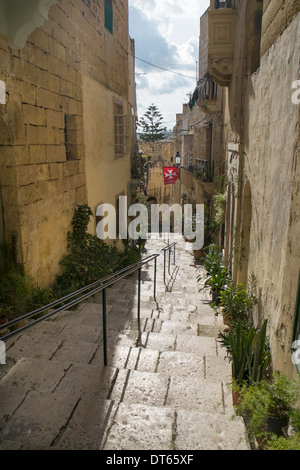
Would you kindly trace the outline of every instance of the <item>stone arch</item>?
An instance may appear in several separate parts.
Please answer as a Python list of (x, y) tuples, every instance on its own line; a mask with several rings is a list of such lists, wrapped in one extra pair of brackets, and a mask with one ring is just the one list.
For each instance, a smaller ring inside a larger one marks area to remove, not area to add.
[(248, 179), (244, 186), (243, 192), (242, 205), (241, 233), (240, 258), (240, 268), (238, 274), (238, 282), (242, 283), (245, 288), (248, 280), (248, 269), (250, 246), (250, 237), (251, 231), (252, 211), (251, 188), (249, 180)]

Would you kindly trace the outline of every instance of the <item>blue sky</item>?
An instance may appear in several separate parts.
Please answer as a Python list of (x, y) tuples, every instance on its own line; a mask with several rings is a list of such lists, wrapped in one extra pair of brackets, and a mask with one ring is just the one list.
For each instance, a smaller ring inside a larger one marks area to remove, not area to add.
[[(135, 51), (136, 57), (143, 60), (136, 59), (136, 76), (138, 111), (140, 118), (152, 103), (157, 106), (164, 118), (167, 127), (172, 129), (175, 124), (176, 113), (182, 113), (182, 105), (189, 100), (188, 94), (194, 91), (196, 84), (196, 72), (198, 57), (200, 26), (200, 18), (209, 6), (209, 0), (129, 0), (129, 29), (130, 35), (135, 41)], [(145, 62), (167, 69), (173, 72), (168, 72), (152, 66)]]

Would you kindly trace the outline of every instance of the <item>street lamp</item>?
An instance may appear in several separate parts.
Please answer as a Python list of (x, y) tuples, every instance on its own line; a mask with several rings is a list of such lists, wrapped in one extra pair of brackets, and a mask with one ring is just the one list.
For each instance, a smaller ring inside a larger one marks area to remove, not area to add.
[(180, 165), (181, 161), (181, 157), (178, 151), (177, 152), (175, 156), (175, 165), (178, 166)]

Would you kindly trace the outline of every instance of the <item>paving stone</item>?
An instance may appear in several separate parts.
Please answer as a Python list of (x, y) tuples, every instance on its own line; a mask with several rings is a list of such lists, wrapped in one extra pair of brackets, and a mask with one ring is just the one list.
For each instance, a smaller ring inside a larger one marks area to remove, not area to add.
[(50, 359), (61, 344), (61, 340), (56, 337), (41, 335), (37, 332), (34, 336), (24, 333), (18, 337), (15, 343), (7, 349), (7, 357), (15, 361), (25, 357), (30, 358), (39, 358)]
[(117, 405), (111, 400), (98, 400), (100, 399), (91, 400), (83, 396), (73, 413), (68, 425), (57, 438), (53, 447), (57, 450), (61, 449), (76, 450), (99, 450), (107, 426), (110, 426), (111, 421), (117, 409)]
[(174, 411), (164, 407), (153, 407), (146, 405), (121, 403), (115, 418), (109, 432), (108, 437), (104, 444), (103, 450), (167, 450), (171, 448), (172, 438), (172, 431), (174, 420)]
[(28, 393), (25, 399), (22, 403), (22, 407), (18, 408), (7, 423), (1, 434), (2, 440), (11, 441), (19, 441), (28, 448), (35, 449), (35, 448), (48, 450), (57, 437), (61, 429), (65, 426), (78, 402), (78, 397), (69, 394), (51, 393), (47, 391), (33, 391)]
[(180, 351), (185, 352), (198, 354), (201, 358), (208, 353), (212, 355), (217, 353), (216, 339), (214, 337), (198, 336), (193, 336), (189, 337), (188, 342), (186, 336), (187, 335), (178, 334), (176, 337), (176, 351)]
[(221, 380), (227, 382), (231, 381), (232, 375), (232, 371), (231, 364), (222, 357), (218, 357), (207, 354), (205, 356), (205, 377), (210, 380), (211, 379)]
[(162, 324), (161, 329), (161, 333), (173, 334), (175, 335), (176, 333), (188, 335), (197, 335), (198, 333), (198, 324), (183, 322), (170, 321), (166, 321)]
[(167, 399), (166, 406), (173, 407), (177, 409), (194, 409), (198, 411), (208, 411), (212, 413), (224, 413), (223, 394), (223, 386), (222, 382), (213, 381), (209, 381), (203, 378), (195, 378), (195, 376), (189, 377), (173, 376), (170, 381)]
[(138, 361), (136, 366), (136, 370), (141, 371), (155, 372), (156, 370), (159, 358), (159, 351), (155, 350), (152, 350), (141, 348), (140, 353), (138, 357)]
[(149, 333), (147, 339), (147, 348), (151, 349), (155, 349), (161, 351), (165, 351), (169, 350), (173, 351), (175, 348), (175, 343), (176, 339), (174, 335), (170, 334), (156, 333)]
[[(155, 373), (135, 371), (131, 370), (128, 376), (123, 395), (122, 400), (127, 403), (141, 403), (156, 406), (163, 406), (165, 403), (169, 381), (168, 377)], [(114, 393), (112, 393), (111, 398), (114, 399)]]
[(246, 440), (244, 424), (240, 417), (230, 422), (226, 416), (219, 413), (198, 412), (183, 410), (179, 410), (177, 415), (176, 424), (176, 435), (175, 444), (177, 449), (194, 450), (250, 450)]
[(187, 353), (175, 351), (169, 351), (165, 352), (161, 352), (156, 372), (171, 376), (176, 375), (183, 377), (204, 377), (204, 364), (203, 359), (196, 354)]
[(23, 358), (16, 363), (16, 364), (1, 381), (0, 388), (15, 387), (28, 391), (36, 390), (52, 392), (60, 382), (69, 368), (71, 364), (67, 362), (54, 361), (49, 361), (42, 359), (35, 359)]

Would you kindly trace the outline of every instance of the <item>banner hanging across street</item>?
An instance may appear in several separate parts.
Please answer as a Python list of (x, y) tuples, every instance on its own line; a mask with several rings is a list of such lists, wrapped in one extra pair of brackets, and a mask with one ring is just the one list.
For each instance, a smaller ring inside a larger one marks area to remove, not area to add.
[(177, 180), (178, 175), (177, 171), (177, 167), (163, 167), (164, 183), (164, 185), (173, 184), (175, 184)]

